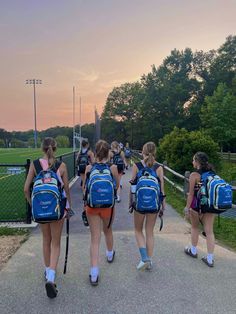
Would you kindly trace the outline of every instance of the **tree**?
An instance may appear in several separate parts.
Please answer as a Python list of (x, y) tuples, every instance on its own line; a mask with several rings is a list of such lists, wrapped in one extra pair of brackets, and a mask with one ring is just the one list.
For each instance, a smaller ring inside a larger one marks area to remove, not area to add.
[(236, 117), (236, 87), (235, 91), (231, 88), (227, 88), (226, 84), (220, 83), (212, 96), (207, 96), (205, 100), (205, 104), (202, 108), (201, 115), (202, 125), (207, 132), (220, 146), (222, 151), (224, 147), (227, 147), (227, 144), (233, 141), (236, 141), (236, 123), (235, 125)]
[(55, 139), (57, 143), (57, 146), (61, 148), (65, 148), (70, 147), (70, 142), (68, 137), (66, 136), (65, 136), (60, 135), (55, 138)]
[(180, 129), (175, 127), (173, 131), (165, 136), (160, 142), (160, 145), (158, 149), (158, 160), (162, 161), (166, 160), (169, 166), (175, 170), (183, 173), (187, 170), (192, 170), (192, 157), (196, 152), (201, 151), (205, 152), (209, 157), (210, 162), (212, 162), (216, 167), (219, 166), (219, 158), (217, 153), (219, 149), (218, 145), (214, 142), (212, 138), (201, 131), (196, 131), (188, 132), (185, 128)]

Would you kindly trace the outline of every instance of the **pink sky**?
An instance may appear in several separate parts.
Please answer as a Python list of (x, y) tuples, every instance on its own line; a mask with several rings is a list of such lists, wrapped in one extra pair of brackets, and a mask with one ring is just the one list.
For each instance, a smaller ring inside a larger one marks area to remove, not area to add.
[(189, 46), (193, 51), (216, 49), (223, 43), (228, 35), (235, 34), (236, 26), (236, 2), (232, 0), (210, 0), (206, 1), (182, 0), (125, 0), (97, 0), (45, 1), (47, 0), (7, 1), (1, 4), (0, 19), (0, 38), (1, 42), (0, 59), (1, 68), (0, 85), (1, 90), (0, 97), (0, 127), (9, 131), (16, 130), (28, 130), (34, 128), (33, 111), (33, 87), (25, 84), (25, 80), (33, 78), (41, 79), (44, 84), (37, 86), (37, 123), (39, 131), (56, 125), (65, 126), (72, 126), (72, 88), (76, 85), (76, 123), (80, 122), (79, 111), (79, 97), (82, 97), (82, 124), (94, 121), (94, 106), (101, 113), (109, 93), (114, 87), (126, 82), (131, 82), (140, 79), (141, 75), (150, 71), (152, 64), (160, 65), (165, 57), (175, 48), (182, 50)]

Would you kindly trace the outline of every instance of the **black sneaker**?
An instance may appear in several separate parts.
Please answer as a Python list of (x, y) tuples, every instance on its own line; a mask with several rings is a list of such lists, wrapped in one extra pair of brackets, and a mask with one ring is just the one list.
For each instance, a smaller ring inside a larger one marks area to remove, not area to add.
[(201, 260), (209, 267), (214, 267), (214, 261), (213, 259), (212, 263), (209, 263), (206, 256), (204, 256), (204, 258), (203, 256)]
[(82, 218), (84, 225), (84, 226), (88, 227), (89, 225), (89, 223), (87, 219), (86, 211), (84, 210), (82, 213)]
[(55, 298), (57, 295), (58, 291), (55, 283), (48, 281), (47, 281), (45, 285), (47, 296), (50, 298)]
[(198, 254), (193, 254), (190, 247), (186, 247), (184, 250), (185, 253), (190, 256), (194, 258), (197, 258), (198, 256)]

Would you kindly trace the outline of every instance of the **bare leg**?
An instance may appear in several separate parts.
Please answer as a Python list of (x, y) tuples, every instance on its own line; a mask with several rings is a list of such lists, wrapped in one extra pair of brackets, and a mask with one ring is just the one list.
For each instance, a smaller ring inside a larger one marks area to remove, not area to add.
[(43, 238), (43, 251), (44, 263), (46, 267), (49, 267), (50, 265), (51, 246), (51, 231), (50, 226), (47, 222), (47, 224), (40, 224), (40, 226)]
[(157, 214), (147, 214), (146, 217), (145, 227), (146, 239), (146, 245), (148, 257), (150, 257), (151, 258), (153, 254), (154, 242), (154, 233), (153, 235), (154, 227), (156, 222), (157, 216)]
[(113, 212), (113, 216), (111, 224), (109, 228), (108, 227), (108, 223), (109, 225), (110, 218), (106, 219), (103, 219), (103, 230), (105, 238), (107, 250), (110, 251), (114, 250), (113, 249), (113, 236), (112, 227), (112, 223), (114, 219), (114, 209)]
[(62, 231), (64, 220), (65, 219), (60, 219), (62, 220), (50, 223), (51, 235), (52, 236), (51, 243), (51, 249), (50, 264), (50, 268), (54, 270), (56, 270), (60, 254), (60, 250), (61, 238)]
[(91, 267), (98, 267), (99, 259), (99, 249), (101, 238), (101, 219), (99, 215), (91, 215), (87, 214), (88, 221), (89, 221), (91, 236), (90, 255), (90, 259)]
[(204, 213), (203, 216), (202, 220), (204, 225), (204, 230), (206, 234), (207, 251), (208, 253), (213, 254), (215, 245), (215, 239), (213, 229), (214, 222), (215, 216), (215, 214), (209, 213)]
[(146, 247), (146, 243), (145, 238), (143, 232), (143, 226), (145, 217), (146, 216), (135, 211), (134, 212), (134, 221), (135, 235), (137, 244), (139, 248), (144, 247)]
[(196, 247), (198, 243), (199, 235), (199, 214), (193, 210), (190, 210), (190, 214), (191, 228), (191, 241), (192, 245)]

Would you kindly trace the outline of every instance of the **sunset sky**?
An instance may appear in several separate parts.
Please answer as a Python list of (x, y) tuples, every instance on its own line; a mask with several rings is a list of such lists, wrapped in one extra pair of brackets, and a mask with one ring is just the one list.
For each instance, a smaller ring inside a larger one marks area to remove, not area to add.
[(37, 123), (39, 131), (56, 125), (65, 126), (72, 126), (73, 122), (72, 113), (72, 87), (76, 86), (76, 123), (80, 122), (79, 111), (79, 97), (82, 97), (82, 124), (94, 121), (94, 106), (101, 113), (107, 97), (114, 87), (126, 82), (131, 82), (140, 79), (141, 75), (150, 72), (152, 64), (160, 65), (165, 57), (175, 48), (182, 50), (189, 46), (193, 51), (216, 49), (223, 44), (227, 36), (236, 34), (236, 0), (76, 0), (12, 0), (6, 1), (0, 0), (0, 39), (1, 43), (0, 56), (1, 73), (0, 78), (0, 127), (9, 131), (16, 130), (28, 130), (34, 128), (33, 111), (33, 87), (25, 84), (26, 79), (41, 79), (43, 84), (36, 87), (37, 103)]

